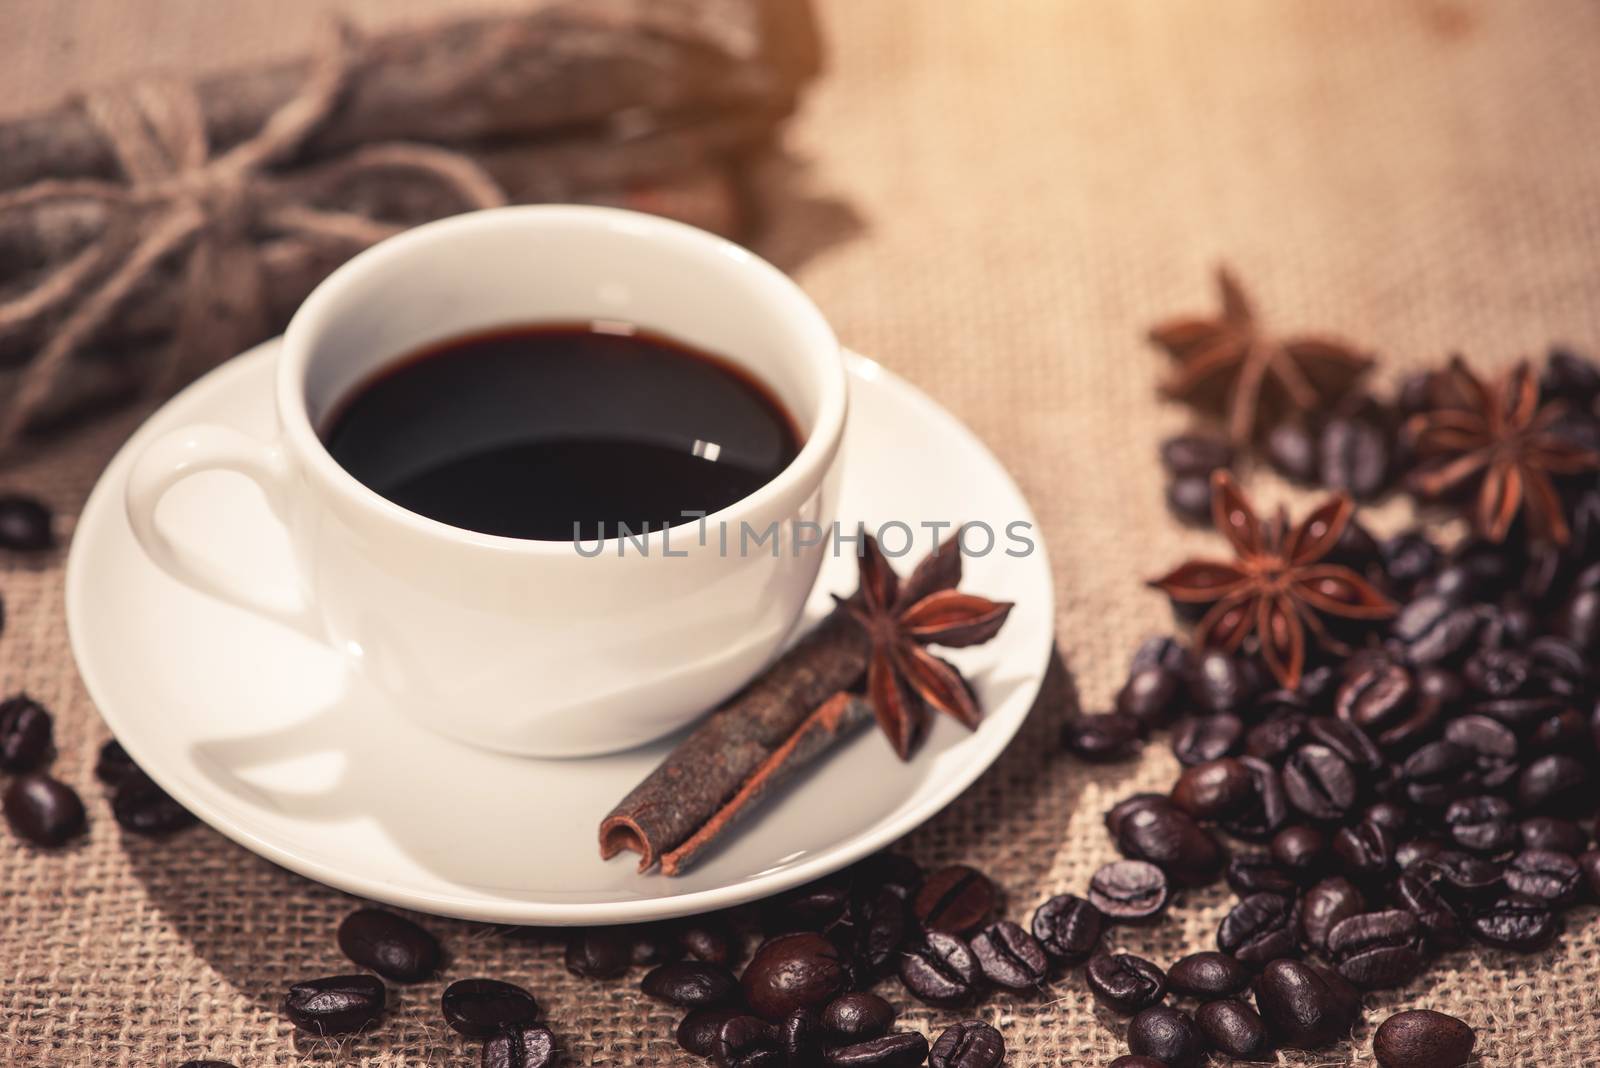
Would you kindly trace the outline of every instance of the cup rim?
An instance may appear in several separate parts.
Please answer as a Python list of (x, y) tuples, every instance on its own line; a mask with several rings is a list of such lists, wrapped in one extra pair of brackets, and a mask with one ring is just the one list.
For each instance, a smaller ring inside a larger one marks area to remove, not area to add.
[[(358, 480), (334, 459), (312, 424), (306, 404), (304, 385), (313, 349), (307, 335), (337, 311), (348, 290), (380, 262), (395, 253), (506, 225), (571, 225), (613, 229), (620, 227), (665, 241), (684, 242), (743, 265), (779, 303), (786, 305), (791, 324), (815, 336), (805, 351), (815, 350), (822, 387), (816, 416), (803, 445), (789, 465), (754, 492), (707, 516), (651, 531), (645, 538), (648, 547), (665, 543), (667, 529), (698, 523), (724, 522), (761, 511), (797, 489), (818, 484), (831, 463), (841, 438), (848, 404), (847, 378), (840, 343), (818, 307), (790, 277), (751, 251), (727, 239), (682, 222), (626, 209), (589, 205), (541, 204), (504, 206), (463, 213), (422, 224), (370, 246), (334, 270), (302, 302), (286, 327), (276, 381), (276, 401), (283, 437), (322, 488), (339, 495), (378, 518), (401, 525), (418, 534), (497, 551), (536, 556), (569, 555), (574, 542), (525, 539), (468, 530), (419, 514), (387, 499)], [(616, 545), (621, 539), (608, 536), (601, 547)]]

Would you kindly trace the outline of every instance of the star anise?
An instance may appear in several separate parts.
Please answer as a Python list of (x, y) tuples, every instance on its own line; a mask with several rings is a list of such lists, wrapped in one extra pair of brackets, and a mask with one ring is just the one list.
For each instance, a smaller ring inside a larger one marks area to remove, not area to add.
[(1308, 628), (1324, 647), (1341, 654), (1349, 649), (1330, 635), (1320, 615), (1372, 621), (1393, 616), (1397, 607), (1356, 572), (1345, 566), (1322, 562), (1338, 542), (1355, 509), (1349, 497), (1341, 493), (1328, 498), (1291, 530), (1282, 510), (1274, 521), (1261, 522), (1244, 495), (1224, 470), (1212, 475), (1214, 525), (1230, 542), (1238, 558), (1232, 561), (1193, 559), (1151, 583), (1177, 602), (1212, 605), (1195, 629), (1195, 646), (1236, 651), (1253, 632), (1267, 666), (1284, 687), (1292, 689), (1298, 684), (1306, 659), (1305, 632)]
[(1218, 266), (1217, 277), (1223, 309), (1220, 318), (1180, 317), (1156, 325), (1148, 336), (1180, 363), (1175, 373), (1162, 387), (1168, 396), (1224, 411), (1229, 437), (1241, 445), (1253, 436), (1267, 411), (1281, 411), (1285, 406), (1310, 411), (1340, 396), (1374, 361), (1334, 338), (1312, 336), (1278, 339), (1263, 330), (1241, 285), (1226, 266)]
[(1571, 537), (1562, 500), (1551, 477), (1600, 469), (1600, 455), (1560, 435), (1555, 428), (1565, 409), (1559, 401), (1540, 406), (1538, 382), (1527, 360), (1518, 362), (1491, 386), (1483, 382), (1458, 355), (1431, 383), (1433, 407), (1408, 419), (1404, 430), (1421, 462), (1409, 477), (1410, 486), (1422, 496), (1439, 497), (1478, 484), (1472, 519), (1481, 534), (1495, 542), (1504, 541), (1520, 511), (1525, 514), (1533, 536), (1564, 546)]
[(922, 561), (902, 584), (873, 537), (863, 532), (859, 558), (860, 587), (855, 595), (839, 603), (865, 628), (872, 644), (867, 676), (867, 694), (879, 725), (902, 760), (906, 760), (928, 726), (930, 709), (944, 712), (973, 730), (978, 726), (982, 713), (966, 680), (954, 666), (926, 650), (927, 645), (962, 647), (987, 643), (1002, 627), (1013, 605), (957, 591), (961, 576), (959, 537), (952, 537)]

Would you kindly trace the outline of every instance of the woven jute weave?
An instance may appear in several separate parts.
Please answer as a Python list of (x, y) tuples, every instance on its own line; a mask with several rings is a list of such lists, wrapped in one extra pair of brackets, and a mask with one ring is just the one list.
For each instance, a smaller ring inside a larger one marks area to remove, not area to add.
[[(1166, 789), (1176, 766), (1160, 744), (1134, 764), (1093, 770), (1057, 753), (1053, 736), (1064, 707), (1107, 703), (1139, 637), (1167, 626), (1166, 608), (1141, 583), (1210, 537), (1178, 529), (1163, 509), (1155, 443), (1185, 424), (1184, 412), (1154, 399), (1161, 361), (1140, 339), (1155, 317), (1211, 306), (1210, 267), (1224, 257), (1249, 281), (1265, 313), (1287, 327), (1337, 331), (1381, 353), (1385, 377), (1458, 348), (1484, 366), (1539, 351), (1554, 338), (1600, 347), (1599, 6), (1580, 0), (1514, 4), (1441, 0), (1176, 0), (1133, 4), (1124, 0), (832, 0), (821, 5), (833, 66), (791, 134), (811, 193), (776, 202), (766, 252), (797, 271), (848, 342), (913, 380), (967, 421), (1009, 465), (1035, 506), (1054, 559), (1062, 663), (1017, 745), (957, 803), (902, 845), (927, 864), (964, 860), (993, 874), (1018, 920), (1051, 893), (1078, 891), (1112, 851), (1099, 821), (1106, 804), (1139, 789)], [(250, 1065), (471, 1063), (476, 1053), (438, 1022), (438, 982), (405, 989), (381, 1030), (339, 1046), (298, 1042), (275, 1008), (290, 981), (342, 968), (332, 933), (353, 900), (277, 869), (202, 827), (158, 843), (119, 836), (90, 768), (106, 732), (75, 675), (62, 618), (62, 556), (4, 565), (0, 692), (27, 689), (57, 712), (58, 773), (84, 793), (93, 821), (87, 840), (60, 855), (35, 855), (0, 837), (0, 1065), (149, 1066), (208, 1056)], [(146, 61), (227, 63), (309, 41), (318, 6), (209, 4), (201, 0), (14, 0), (0, 7), (0, 102), (37, 105), (69, 85), (136, 70)], [(1600, 923), (1593, 908), (1577, 910), (1557, 947), (1526, 959), (1473, 949), (1452, 954), (1408, 988), (1368, 997), (1367, 1023), (1348, 1043), (1288, 1064), (1370, 1064), (1370, 1029), (1397, 1007), (1435, 1007), (1471, 1021), (1485, 1065), (1572, 1068), (1600, 1055)], [(573, 1064), (689, 1064), (671, 1040), (675, 1015), (625, 985), (574, 980), (562, 970), (558, 940), (512, 939), (489, 927), (429, 920), (455, 957), (449, 975), (500, 975), (536, 990)], [(992, 997), (979, 1012), (1005, 1031), (1013, 1065), (1103, 1065), (1123, 1050), (1117, 1021), (1096, 1013), (1076, 975), (1042, 998)], [(139, 412), (100, 425), (2, 475), (5, 486), (42, 493), (69, 519)], [(1116, 945), (1163, 963), (1211, 943), (1225, 894), (1192, 894), (1158, 927), (1115, 931)], [(426, 16), (428, 4), (353, 4), (368, 19)], [(915, 1009), (906, 1021), (932, 1032), (949, 1016)], [(1383, 530), (1407, 520), (1395, 503), (1371, 518)], [(1255, 492), (1270, 501), (1282, 488), (1256, 475)]]

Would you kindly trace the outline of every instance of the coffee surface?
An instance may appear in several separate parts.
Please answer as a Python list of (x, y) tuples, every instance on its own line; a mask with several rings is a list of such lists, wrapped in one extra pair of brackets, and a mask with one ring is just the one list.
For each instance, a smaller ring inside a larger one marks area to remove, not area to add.
[(327, 422), (323, 438), (334, 459), (369, 488), (413, 512), (467, 530), (531, 540), (591, 540), (695, 521), (684, 513), (715, 513), (758, 490), (791, 463), (800, 445), (794, 422), (765, 386), (724, 359), (655, 335), (587, 324), (556, 324), (514, 328), (448, 340), (403, 358), (356, 388)]

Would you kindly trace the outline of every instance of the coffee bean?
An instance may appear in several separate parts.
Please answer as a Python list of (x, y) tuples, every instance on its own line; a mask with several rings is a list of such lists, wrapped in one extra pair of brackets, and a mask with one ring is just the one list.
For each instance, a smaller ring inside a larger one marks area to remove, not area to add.
[(55, 544), (52, 515), (48, 507), (36, 498), (18, 494), (0, 495), (0, 549), (18, 552), (37, 552), (53, 548)]
[(1235, 758), (1222, 758), (1186, 768), (1175, 784), (1170, 795), (1174, 805), (1199, 820), (1214, 821), (1234, 814), (1255, 798), (1253, 780), (1243, 764)]
[(853, 964), (865, 977), (878, 976), (891, 969), (896, 962), (901, 948), (915, 926), (909, 903), (899, 888), (885, 884), (871, 891), (869, 896), (858, 896), (853, 906), (848, 935), (840, 937), (839, 929), (835, 929), (836, 941), (846, 944), (852, 955)]
[(1273, 1046), (1263, 1021), (1255, 1009), (1238, 1000), (1224, 999), (1209, 1002), (1201, 1006), (1195, 1013), (1196, 1024), (1215, 1050), (1237, 1060), (1254, 1061), (1272, 1060)]
[(1163, 666), (1154, 666), (1132, 673), (1116, 696), (1114, 708), (1117, 712), (1134, 720), (1146, 731), (1165, 726), (1177, 711), (1182, 691), (1182, 679), (1177, 671)]
[[(619, 929), (619, 934), (627, 950), (629, 964), (650, 968), (681, 958), (685, 955), (677, 931), (671, 923), (650, 923)], [(580, 935), (569, 936), (568, 948), (580, 954), (587, 954), (587, 947), (575, 947), (574, 942), (580, 940)], [(579, 967), (587, 966), (587, 962), (579, 960)]]
[(112, 801), (113, 816), (124, 830), (144, 836), (163, 836), (194, 825), (198, 820), (191, 813), (172, 798), (140, 770), (136, 770), (126, 775), (116, 786)]
[(1518, 834), (1524, 849), (1547, 850), (1575, 855), (1584, 851), (1589, 843), (1589, 836), (1573, 821), (1551, 817), (1534, 817), (1521, 821)]
[(1255, 991), (1257, 1008), (1277, 1045), (1297, 1049), (1318, 1049), (1347, 1036), (1360, 1013), (1359, 993), (1342, 977), (1314, 964), (1290, 959), (1280, 959), (1268, 962), (1257, 981)]
[(1005, 1060), (1005, 1044), (1001, 1033), (991, 1025), (977, 1020), (966, 1020), (953, 1025), (944, 1032), (934, 1044), (929, 1055), (929, 1068), (999, 1068)]
[(1270, 853), (1255, 852), (1237, 854), (1230, 859), (1225, 871), (1225, 878), (1230, 888), (1241, 898), (1262, 892), (1290, 896), (1298, 892), (1298, 882), (1293, 873), (1282, 866)]
[(593, 979), (607, 979), (623, 975), (634, 962), (634, 940), (627, 931), (616, 928), (588, 928), (574, 931), (567, 940), (564, 957), (566, 969), (576, 976)]
[(371, 975), (357, 974), (325, 977), (294, 984), (289, 990), (283, 1003), (284, 1014), (296, 1028), (309, 1034), (324, 1036), (358, 1032), (375, 1023), (385, 1010), (386, 988), (380, 980)]
[(1502, 888), (1503, 870), (1501, 866), (1483, 858), (1452, 850), (1443, 850), (1429, 862), (1438, 869), (1442, 876), (1441, 888), (1456, 901), (1470, 903), (1482, 902), (1497, 896)]
[(1341, 876), (1334, 876), (1321, 881), (1308, 890), (1301, 903), (1300, 934), (1305, 944), (1314, 950), (1323, 951), (1327, 950), (1329, 933), (1339, 922), (1364, 910), (1365, 902), (1360, 890), (1349, 880)]
[(1061, 735), (1063, 747), (1074, 755), (1088, 762), (1099, 763), (1118, 761), (1130, 758), (1138, 752), (1142, 731), (1140, 721), (1119, 712), (1072, 715), (1064, 722)]
[(1215, 649), (1207, 649), (1195, 657), (1187, 680), (1190, 698), (1202, 711), (1216, 714), (1235, 713), (1246, 707), (1259, 689), (1259, 679), (1254, 673), (1253, 667), (1234, 655)]
[(537, 1025), (507, 1027), (488, 1039), (483, 1046), (481, 1061), (482, 1068), (546, 1068), (556, 1063), (557, 1056), (554, 1037), (550, 1029)]
[(1207, 1001), (1231, 996), (1245, 990), (1251, 979), (1251, 972), (1231, 956), (1213, 951), (1202, 951), (1182, 957), (1169, 968), (1167, 975), (1168, 988), (1174, 993)]
[(1061, 964), (1071, 966), (1087, 960), (1099, 946), (1105, 919), (1100, 910), (1089, 902), (1073, 895), (1059, 895), (1048, 900), (1036, 910), (1031, 925), (1032, 933), (1052, 959)]
[(1238, 762), (1251, 778), (1253, 797), (1249, 804), (1221, 821), (1222, 827), (1231, 834), (1252, 841), (1266, 840), (1286, 824), (1290, 816), (1290, 808), (1279, 772), (1264, 760), (1248, 756), (1238, 757)]
[(928, 877), (914, 899), (913, 912), (924, 928), (955, 934), (963, 934), (980, 926), (994, 910), (998, 895), (993, 883), (981, 873), (965, 865), (953, 865), (935, 872)]
[(1561, 922), (1544, 901), (1523, 894), (1513, 893), (1500, 898), (1473, 914), (1469, 921), (1469, 928), (1474, 937), (1487, 945), (1522, 953), (1531, 953), (1547, 948), (1559, 933)]
[(1233, 463), (1234, 451), (1227, 441), (1210, 435), (1190, 433), (1167, 438), (1160, 446), (1160, 460), (1165, 469), (1175, 475), (1209, 475), (1217, 469), (1229, 467)]
[[(694, 960), (679, 960), (658, 966), (643, 977), (640, 986), (644, 994), (684, 1008), (706, 1008), (728, 1004), (738, 997), (739, 983), (728, 969), (722, 966)], [(788, 936), (802, 939), (807, 935)]]
[(915, 894), (924, 880), (924, 873), (920, 865), (912, 859), (903, 855), (889, 852), (881, 852), (872, 855), (857, 863), (850, 871), (852, 882), (858, 892), (884, 887), (892, 889), (908, 900)]
[(893, 1006), (881, 997), (867, 992), (843, 994), (827, 1004), (820, 1015), (820, 1022), (826, 1033), (837, 1042), (850, 1043), (878, 1037), (886, 1033), (893, 1024), (897, 1014)]
[(1382, 654), (1353, 661), (1345, 680), (1338, 690), (1335, 702), (1336, 715), (1372, 734), (1376, 734), (1409, 718), (1414, 710), (1416, 693), (1411, 671), (1402, 662)]
[(1213, 506), (1210, 477), (1195, 475), (1175, 476), (1166, 486), (1166, 500), (1169, 508), (1179, 520), (1197, 524), (1205, 524), (1211, 522)]
[(761, 913), (763, 926), (767, 933), (773, 935), (806, 931), (817, 932), (830, 926), (841, 918), (849, 905), (850, 891), (848, 875), (841, 873), (797, 887), (762, 902)]
[(1048, 976), (1049, 962), (1040, 942), (1018, 925), (1009, 921), (1000, 921), (984, 928), (971, 939), (970, 947), (984, 976), (993, 984), (1011, 990), (1029, 990), (1038, 988)]
[(1346, 491), (1358, 499), (1365, 500), (1376, 496), (1387, 484), (1390, 466), (1390, 444), (1388, 436), (1382, 428), (1366, 419), (1335, 417), (1324, 424), (1318, 443), (1319, 474), (1321, 483), (1330, 489)]
[(1327, 835), (1318, 828), (1301, 825), (1283, 828), (1271, 840), (1271, 855), (1278, 865), (1292, 874), (1298, 880), (1304, 880), (1318, 871), (1325, 865), (1329, 844)]
[(1273, 468), (1290, 480), (1302, 483), (1314, 483), (1318, 480), (1319, 461), (1317, 436), (1307, 424), (1298, 420), (1286, 420), (1273, 427), (1268, 434), (1264, 450), (1266, 458)]
[(708, 1058), (714, 1056), (721, 1031), (726, 1022), (741, 1014), (738, 1010), (727, 1008), (710, 1008), (693, 1010), (681, 1021), (676, 1031), (676, 1039), (680, 1047), (694, 1055)]
[(1089, 960), (1085, 973), (1086, 982), (1096, 1000), (1114, 1012), (1123, 1015), (1132, 1015), (1161, 1001), (1166, 991), (1166, 978), (1162, 970), (1149, 961), (1127, 954), (1098, 954)]
[(1174, 807), (1167, 794), (1139, 793), (1131, 796), (1118, 803), (1108, 810), (1103, 821), (1106, 829), (1114, 839), (1121, 834), (1122, 828), (1128, 817), (1139, 811), (1148, 810), (1162, 810)]
[(383, 910), (368, 908), (354, 911), (342, 921), (337, 931), (337, 941), (341, 951), (354, 962), (387, 978), (402, 983), (418, 982), (430, 977), (437, 968), (440, 956), (440, 945), (426, 930), (408, 919)]
[(796, 1008), (777, 1027), (780, 1049), (783, 1055), (785, 1065), (794, 1067), (817, 1065), (822, 1058), (821, 1028), (816, 1014), (809, 1009)]
[(736, 1015), (724, 1023), (716, 1039), (713, 1056), (720, 1068), (786, 1068), (778, 1029), (765, 1021), (749, 1015)]
[(740, 981), (747, 1004), (755, 1014), (771, 1022), (780, 1021), (797, 1007), (819, 1010), (844, 990), (848, 982), (848, 974), (838, 948), (827, 937), (811, 932), (800, 932), (780, 936), (766, 942), (756, 950)]
[(1409, 839), (1396, 848), (1395, 865), (1403, 871), (1421, 860), (1433, 859), (1447, 847), (1441, 840), (1431, 837)]
[(1180, 763), (1186, 766), (1193, 766), (1235, 754), (1240, 750), (1244, 729), (1241, 719), (1230, 714), (1187, 717), (1181, 721), (1174, 732), (1171, 743), (1174, 754)]
[(1448, 805), (1444, 814), (1444, 823), (1452, 841), (1460, 847), (1484, 854), (1502, 854), (1515, 846), (1518, 836), (1512, 805), (1502, 798), (1490, 795), (1484, 795), (1457, 800)]
[(1151, 667), (1163, 667), (1185, 676), (1190, 668), (1190, 653), (1186, 644), (1169, 635), (1160, 635), (1147, 638), (1138, 647), (1130, 661), (1129, 676)]
[(1391, 1016), (1378, 1027), (1373, 1038), (1373, 1053), (1381, 1068), (1459, 1068), (1470, 1060), (1476, 1037), (1471, 1027), (1457, 1018), (1430, 1009), (1404, 1011)]
[(1392, 866), (1396, 847), (1390, 832), (1375, 822), (1364, 820), (1354, 827), (1344, 827), (1335, 832), (1333, 840), (1333, 852), (1341, 870), (1358, 879), (1373, 880), (1386, 874)]
[(980, 976), (979, 967), (969, 947), (958, 937), (937, 931), (929, 931), (923, 941), (903, 952), (899, 972), (902, 983), (911, 994), (927, 1004), (942, 1007), (957, 1007), (973, 998)]
[(1294, 955), (1297, 951), (1299, 922), (1298, 907), (1293, 898), (1267, 893), (1249, 895), (1233, 907), (1220, 923), (1217, 936), (1218, 948), (1247, 964), (1259, 966), (1278, 958)]
[(27, 772), (39, 767), (50, 754), (53, 746), (53, 727), (51, 715), (41, 704), (24, 694), (18, 694), (0, 702), (0, 769), (11, 772)]
[(1517, 799), (1522, 808), (1530, 812), (1540, 811), (1558, 815), (1582, 810), (1586, 804), (1593, 806), (1593, 790), (1587, 769), (1577, 758), (1564, 754), (1549, 754), (1535, 760), (1524, 768), (1517, 782)]
[[(1090, 882), (1088, 903), (1095, 911), (1096, 917), (1103, 917), (1117, 923), (1138, 923), (1153, 919), (1164, 911), (1170, 899), (1168, 879), (1161, 869), (1144, 860), (1123, 860), (1109, 863), (1097, 869)], [(1098, 942), (1099, 924), (1094, 927), (1094, 941)], [(1080, 937), (1074, 948), (1084, 942)]]
[(1301, 712), (1288, 712), (1274, 715), (1250, 728), (1245, 737), (1244, 749), (1246, 756), (1276, 763), (1280, 762), (1305, 739), (1305, 727), (1309, 718)]
[(111, 739), (104, 744), (99, 752), (95, 768), (95, 776), (103, 784), (114, 787), (132, 772), (139, 770), (118, 741)]
[(1158, 866), (1171, 878), (1185, 886), (1203, 886), (1214, 880), (1224, 862), (1224, 854), (1216, 841), (1187, 814), (1174, 808), (1148, 808), (1132, 812), (1121, 822), (1116, 844), (1126, 857), (1148, 861)]
[[(531, 1025), (537, 1021), (538, 1005), (532, 994), (520, 986), (489, 978), (471, 978), (454, 981), (444, 989), (441, 999), (441, 1010), (446, 1023), (457, 1032), (472, 1038), (489, 1038), (504, 1028)], [(371, 979), (363, 975), (355, 978)], [(380, 994), (379, 1009), (383, 1005)]]
[(1196, 1068), (1205, 1052), (1205, 1040), (1194, 1020), (1188, 1013), (1165, 1006), (1155, 1006), (1144, 1010), (1134, 1017), (1129, 1026), (1127, 1040), (1130, 1052), (1138, 1056), (1150, 1057), (1169, 1068)]
[(683, 924), (677, 931), (677, 941), (683, 952), (696, 959), (708, 963), (732, 967), (737, 965), (742, 955), (742, 940), (725, 919), (719, 915), (697, 917)]
[(1600, 899), (1600, 850), (1591, 850), (1583, 853), (1578, 859), (1579, 866), (1583, 875), (1584, 884), (1587, 890), (1588, 898), (1592, 901)]
[(1399, 836), (1410, 828), (1412, 821), (1411, 813), (1403, 806), (1393, 801), (1379, 801), (1368, 807), (1363, 818), (1381, 827), (1395, 836)]
[(4, 815), (11, 830), (17, 837), (36, 846), (49, 847), (60, 846), (83, 832), (86, 822), (85, 810), (80, 798), (72, 788), (44, 773), (34, 773), (15, 778), (7, 787), (3, 796)]
[(901, 1032), (826, 1051), (825, 1059), (827, 1064), (836, 1068), (914, 1068), (924, 1063), (930, 1054), (926, 1038), (918, 1032)]
[(1546, 850), (1524, 850), (1515, 856), (1504, 870), (1503, 879), (1508, 889), (1515, 893), (1546, 902), (1553, 908), (1566, 908), (1576, 902), (1582, 888), (1583, 874), (1577, 861), (1569, 854)]
[(1460, 606), (1454, 596), (1440, 592), (1422, 594), (1401, 607), (1391, 626), (1391, 631), (1404, 645), (1408, 660), (1419, 665), (1443, 664), (1454, 660), (1468, 649), (1483, 622), (1481, 615), (1469, 607)]
[(1465, 748), (1447, 740), (1439, 740), (1421, 746), (1404, 761), (1400, 773), (1406, 797), (1415, 804), (1432, 809), (1441, 809), (1465, 793), (1462, 786), (1465, 777), (1470, 775), (1474, 760), (1473, 754)]
[(1386, 910), (1352, 916), (1335, 925), (1328, 935), (1328, 950), (1340, 975), (1360, 989), (1367, 990), (1402, 986), (1416, 976), (1423, 966), (1423, 931), (1416, 917), (1407, 910)]
[(1284, 788), (1292, 805), (1313, 820), (1332, 821), (1342, 819), (1354, 806), (1359, 795), (1359, 781), (1349, 763), (1330, 748), (1321, 744), (1310, 743), (1303, 745), (1290, 756), (1282, 772)]

